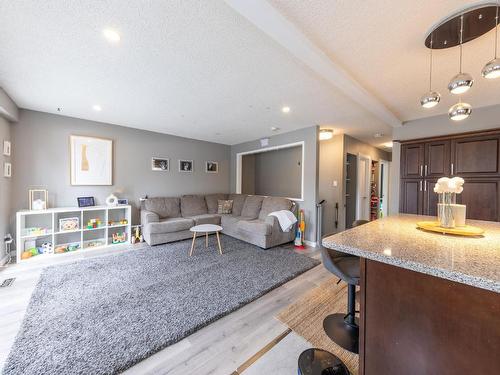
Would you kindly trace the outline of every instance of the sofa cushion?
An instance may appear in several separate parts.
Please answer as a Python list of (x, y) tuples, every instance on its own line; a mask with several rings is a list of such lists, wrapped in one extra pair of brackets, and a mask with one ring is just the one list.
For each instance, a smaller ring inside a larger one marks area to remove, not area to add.
[(264, 235), (268, 235), (272, 233), (272, 225), (262, 220), (242, 220), (238, 221), (237, 225), (238, 229), (245, 230), (245, 231), (257, 234)]
[(228, 199), (233, 200), (233, 203), (232, 214), (236, 216), (240, 216), (247, 196), (246, 194), (230, 194)]
[(201, 214), (203, 215), (198, 215), (190, 217), (189, 218), (194, 220), (195, 224), (195, 225), (208, 224), (212, 224), (219, 225), (221, 222), (221, 215), (215, 214)]
[(218, 201), (220, 200), (224, 200), (227, 198), (227, 194), (210, 194), (205, 196), (206, 206), (207, 204), (207, 210), (209, 214), (214, 214), (218, 212)]
[(154, 198), (148, 198), (144, 203), (144, 208), (148, 211), (158, 214), (161, 220), (163, 218), (176, 217), (180, 217), (180, 199), (175, 197), (170, 198), (160, 197)]
[(251, 218), (256, 219), (259, 215), (264, 197), (260, 196), (248, 196), (245, 200), (242, 211), (241, 212), (241, 216), (247, 217)]
[(218, 203), (218, 208), (217, 213), (220, 214), (232, 214), (232, 212), (233, 200), (219, 200)]
[(152, 234), (158, 234), (176, 232), (184, 230), (189, 230), (194, 224), (194, 220), (185, 218), (178, 217), (176, 218), (170, 218), (162, 219), (158, 222), (148, 224), (149, 228), (149, 232)]
[(208, 213), (205, 198), (204, 196), (183, 196), (181, 199), (181, 212), (183, 217), (190, 217), (198, 215), (206, 214)]
[(240, 216), (235, 216), (231, 214), (224, 214), (219, 216), (221, 216), (221, 224), (220, 224), (223, 228), (227, 227), (236, 226), (239, 221), (244, 220), (253, 220), (253, 218), (244, 217)]
[(274, 197), (265, 197), (262, 203), (261, 210), (258, 218), (261, 220), (265, 220), (269, 213), (276, 211), (285, 210), (289, 210), (292, 206), (292, 201), (286, 198)]

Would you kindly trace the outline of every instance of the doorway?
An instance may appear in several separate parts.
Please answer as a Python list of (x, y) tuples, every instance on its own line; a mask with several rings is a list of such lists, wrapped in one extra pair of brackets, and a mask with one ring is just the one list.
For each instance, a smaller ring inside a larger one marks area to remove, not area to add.
[(371, 187), (370, 181), (371, 177), (371, 159), (369, 156), (358, 154), (357, 161), (357, 185), (356, 202), (357, 200), (356, 220), (370, 220), (370, 209)]
[(352, 228), (352, 224), (356, 219), (356, 197), (357, 175), (357, 155), (347, 153), (345, 168), (345, 228), (347, 229)]

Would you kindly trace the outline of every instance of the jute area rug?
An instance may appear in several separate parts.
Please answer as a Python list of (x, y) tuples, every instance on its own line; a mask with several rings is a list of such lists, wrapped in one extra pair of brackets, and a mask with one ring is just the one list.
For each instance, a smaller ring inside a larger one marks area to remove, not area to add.
[[(289, 306), (278, 314), (277, 319), (311, 343), (313, 347), (329, 351), (341, 359), (349, 369), (353, 375), (358, 375), (359, 356), (343, 349), (332, 341), (326, 334), (323, 329), (323, 321), (326, 316), (333, 313), (341, 313), (345, 314), (347, 310), (347, 284), (343, 282), (337, 285), (337, 278), (332, 278), (324, 283), (308, 292), (293, 304)], [(359, 310), (358, 303), (356, 309)]]

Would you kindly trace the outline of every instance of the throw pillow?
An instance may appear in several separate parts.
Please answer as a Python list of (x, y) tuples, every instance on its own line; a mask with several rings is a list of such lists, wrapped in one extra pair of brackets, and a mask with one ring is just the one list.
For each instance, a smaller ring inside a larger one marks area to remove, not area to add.
[(233, 200), (218, 200), (218, 214), (231, 214), (232, 212)]

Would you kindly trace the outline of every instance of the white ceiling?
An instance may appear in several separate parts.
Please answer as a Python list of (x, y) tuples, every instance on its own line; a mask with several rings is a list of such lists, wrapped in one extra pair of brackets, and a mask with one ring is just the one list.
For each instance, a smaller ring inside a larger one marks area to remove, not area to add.
[[(21, 107), (53, 113), (60, 107), (64, 115), (228, 144), (233, 144), (271, 135), (270, 126), (279, 127), (284, 132), (318, 124), (333, 127), (378, 146), (390, 138), (392, 127), (302, 61), (222, 0), (202, 1), (189, 0), (169, 1), (116, 0), (110, 1), (44, 0), (43, 5), (37, 0), (18, 1), (0, 0), (0, 84)], [(422, 43), (426, 29), (452, 11), (470, 2), (458, 0), (419, 0), (282, 1), (270, 0), (271, 4), (331, 59), (332, 63), (339, 64), (372, 95), (403, 121), (446, 112), (452, 101), (444, 91), (445, 83), (456, 71), (456, 52), (441, 51), (436, 54), (436, 87), (443, 93), (443, 103), (437, 109), (425, 112), (418, 106), (418, 98), (427, 89), (427, 52)], [(499, 83), (479, 79), (479, 69), (492, 53), (492, 35), (465, 45), (465, 68), (478, 79), (468, 99), (474, 106), (500, 104)], [(121, 35), (121, 43), (112, 46), (101, 35), (103, 27), (114, 27)], [(283, 105), (291, 106), (290, 114), (280, 112)], [(104, 109), (99, 113), (92, 110), (95, 103)], [(387, 134), (382, 138), (373, 138), (374, 132)]]
[[(441, 104), (430, 110), (421, 108), (419, 101), (420, 96), (428, 91), (429, 78), (429, 50), (422, 44), (431, 27), (455, 12), (477, 4), (492, 3), (492, 1), (450, 0), (314, 0), (306, 1), (268, 0), (333, 60), (342, 66), (360, 83), (370, 92), (382, 101), (400, 120), (405, 121), (447, 113), (449, 108), (458, 101), (456, 96), (449, 94), (446, 88), (449, 81), (458, 71), (458, 47), (434, 52), (433, 88), (442, 94)], [(463, 70), (471, 74), (475, 79), (474, 87), (462, 98), (476, 108), (491, 105), (500, 104), (500, 81), (483, 79), (480, 72), (485, 63), (492, 59), (494, 54), (494, 30), (489, 33), (464, 45)]]

